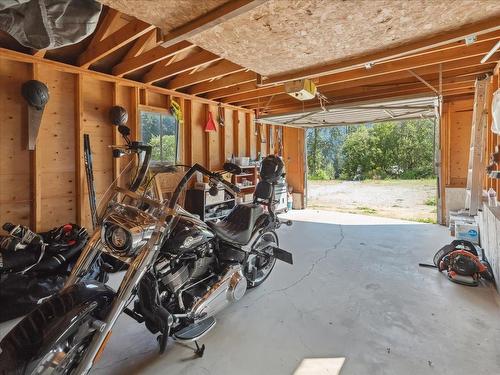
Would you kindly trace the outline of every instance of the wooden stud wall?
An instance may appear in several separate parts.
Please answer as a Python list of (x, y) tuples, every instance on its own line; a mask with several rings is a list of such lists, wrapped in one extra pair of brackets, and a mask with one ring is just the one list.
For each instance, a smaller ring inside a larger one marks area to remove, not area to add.
[[(499, 62), (493, 76), (490, 79), (490, 85), (488, 91), (487, 99), (486, 99), (488, 107), (487, 106), (488, 114), (487, 127), (488, 129), (486, 141), (485, 160), (485, 166), (489, 164), (489, 158), (491, 153), (495, 151), (495, 146), (500, 145), (500, 136), (492, 132), (491, 129), (492, 122), (491, 107), (493, 95), (496, 91), (500, 89), (500, 64)], [(489, 190), (489, 188), (493, 188), (496, 192), (498, 197), (500, 194), (500, 180), (489, 178), (486, 174), (482, 185), (485, 190)], [(497, 166), (499, 170), (500, 166)]]
[(441, 153), (441, 186), (440, 186), (442, 214), (442, 223), (446, 222), (446, 206), (445, 189), (450, 187), (455, 188), (465, 188), (467, 181), (468, 160), (469, 154), (471, 129), (472, 123), (473, 97), (446, 102), (443, 105), (441, 123), (440, 121)]
[[(0, 57), (0, 121), (2, 129), (0, 140), (0, 223), (9, 222), (30, 225), (38, 231), (45, 230), (69, 222), (75, 222), (90, 227), (90, 218), (83, 158), (83, 133), (90, 133), (91, 139), (97, 198), (100, 198), (119, 171), (126, 163), (122, 160), (114, 162), (109, 145), (121, 141), (114, 127), (109, 124), (108, 112), (111, 105), (121, 105), (129, 111), (129, 125), (134, 140), (140, 135), (139, 114), (142, 107), (152, 111), (156, 108), (167, 109), (170, 100), (169, 93), (134, 84), (130, 81), (111, 79), (103, 75), (41, 60), (37, 62)], [(183, 109), (184, 118), (180, 133), (180, 161), (189, 164), (199, 163), (213, 170), (220, 169), (224, 161), (232, 155), (255, 157), (259, 151), (264, 155), (278, 150), (276, 134), (274, 150), (269, 149), (269, 126), (260, 125), (260, 131), (265, 132), (266, 143), (260, 143), (251, 111), (224, 106), (225, 127), (217, 126), (217, 132), (204, 132), (208, 110), (217, 121), (218, 105), (197, 98), (179, 94), (177, 100)], [(49, 86), (50, 99), (45, 109), (35, 152), (26, 151), (27, 127), (27, 107), (21, 95), (21, 84), (35, 77)], [(284, 131), (284, 143), (297, 144), (298, 130)], [(303, 166), (303, 162), (297, 154), (289, 159)], [(293, 175), (294, 167), (289, 165), (289, 176)]]

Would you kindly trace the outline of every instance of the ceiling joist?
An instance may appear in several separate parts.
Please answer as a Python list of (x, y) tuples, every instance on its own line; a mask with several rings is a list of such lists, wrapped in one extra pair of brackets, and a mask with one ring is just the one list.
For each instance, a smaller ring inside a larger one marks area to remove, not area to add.
[[(488, 52), (494, 43), (494, 41), (484, 41), (468, 46), (456, 46), (443, 51), (439, 50), (421, 55), (407, 57), (400, 60), (383, 63), (374, 66), (369, 69), (363, 68), (337, 73), (326, 76), (320, 77), (316, 84), (322, 92), (321, 87), (342, 82), (357, 80), (397, 72), (440, 64), (455, 61), (462, 60), (476, 56), (481, 56)], [(226, 103), (235, 103), (259, 97), (275, 95), (283, 92), (283, 85), (257, 89), (254, 91), (230, 96), (221, 100)]]
[(86, 49), (78, 58), (77, 63), (79, 67), (87, 68), (92, 64), (131, 42), (152, 30), (156, 27), (139, 20), (133, 20), (133, 21), (124, 26), (104, 39)]
[(209, 82), (205, 82), (194, 85), (185, 90), (188, 94), (197, 95), (221, 89), (225, 89), (232, 86), (249, 82), (256, 81), (256, 73), (248, 71), (249, 72), (241, 72), (229, 75), (221, 78), (214, 81)]
[(124, 57), (122, 61), (125, 61), (138, 56), (144, 52), (148, 45), (153, 45), (153, 47), (158, 43), (157, 39), (158, 29), (153, 29), (136, 40), (132, 46)]
[(500, 25), (496, 16), (482, 22), (467, 26), (462, 27), (454, 31), (445, 33), (415, 42), (406, 44), (402, 46), (390, 49), (386, 49), (382, 51), (365, 56), (347, 60), (342, 62), (336, 62), (316, 67), (301, 70), (301, 71), (274, 76), (264, 80), (263, 85), (269, 85), (299, 79), (317, 77), (365, 66), (368, 64), (375, 64), (399, 58), (410, 55), (416, 56), (429, 50), (448, 45), (452, 46), (454, 42), (459, 42), (464, 40), (467, 36), (485, 34), (500, 30)]
[(173, 30), (169, 31), (163, 40), (163, 46), (167, 47), (179, 42), (190, 38), (221, 23), (247, 12), (264, 3), (267, 0), (231, 0), (223, 5)]
[[(144, 83), (151, 83), (172, 77), (176, 75), (191, 71), (192, 70), (206, 64), (221, 60), (221, 57), (210, 52), (206, 51), (202, 51), (165, 66), (161, 65), (156, 66), (149, 72), (144, 75), (143, 80)], [(161, 62), (157, 64), (162, 64)]]
[(216, 78), (224, 76), (230, 74), (239, 72), (245, 70), (245, 68), (241, 66), (225, 60), (198, 72), (191, 74), (185, 73), (176, 77), (166, 84), (166, 88), (175, 90), (184, 87), (189, 86)]
[(127, 59), (125, 59), (114, 67), (112, 71), (113, 74), (120, 77), (140, 69), (167, 59), (170, 57), (194, 47), (194, 45), (186, 41), (182, 41), (167, 48), (161, 46), (157, 46), (137, 56)]

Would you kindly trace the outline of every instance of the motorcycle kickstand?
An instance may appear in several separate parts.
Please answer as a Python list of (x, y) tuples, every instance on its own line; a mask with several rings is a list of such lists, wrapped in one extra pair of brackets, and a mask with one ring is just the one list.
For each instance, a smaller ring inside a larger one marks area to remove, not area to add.
[(205, 349), (205, 345), (204, 344), (200, 347), (197, 341), (195, 339), (196, 350), (194, 351), (196, 355), (200, 358), (202, 358), (204, 354)]

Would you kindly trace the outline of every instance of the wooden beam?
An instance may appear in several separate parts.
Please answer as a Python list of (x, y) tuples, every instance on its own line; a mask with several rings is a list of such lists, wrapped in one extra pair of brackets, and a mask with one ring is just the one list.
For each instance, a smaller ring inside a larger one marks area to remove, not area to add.
[(204, 50), (189, 56), (184, 59), (175, 62), (169, 65), (163, 66), (162, 62), (156, 64), (160, 64), (160, 65), (153, 67), (151, 71), (145, 74), (143, 78), (143, 82), (148, 83), (152, 83), (183, 73), (190, 71), (194, 68), (213, 62), (217, 61), (223, 58), (210, 52)]
[(304, 69), (299, 72), (287, 74), (277, 75), (264, 80), (264, 84), (274, 84), (304, 78), (316, 77), (365, 66), (367, 63), (377, 63), (398, 58), (409, 55), (415, 55), (428, 50), (463, 40), (466, 36), (473, 35), (478, 35), (500, 30), (500, 24), (497, 17), (492, 17), (487, 20), (475, 24), (464, 26), (457, 30), (440, 34), (429, 38), (424, 39), (395, 48), (382, 50), (376, 53), (341, 62), (335, 62), (317, 67)]
[(108, 8), (107, 12), (104, 17), (102, 21), (98, 23), (97, 27), (87, 48), (88, 49), (93, 47), (104, 39), (109, 33), (113, 26), (119, 18), (121, 14), (116, 10), (112, 8)]
[[(430, 69), (434, 71), (439, 64), (445, 64), (455, 62), (458, 67), (470, 62), (469, 58), (479, 57), (488, 52), (491, 48), (494, 42), (490, 41), (480, 42), (470, 46), (461, 46), (448, 49), (444, 51), (436, 51), (428, 53), (424, 55), (414, 56), (391, 62), (383, 63), (374, 66), (370, 69), (360, 68), (353, 70), (337, 73), (325, 76), (319, 78), (316, 86), (322, 91), (322, 86), (332, 85), (336, 85), (342, 82), (364, 79), (413, 69), (424, 68), (432, 66)], [(258, 89), (247, 93), (234, 95), (224, 98), (221, 102), (230, 103), (235, 103), (255, 98), (276, 95), (284, 92), (283, 86), (279, 85)], [(417, 73), (422, 74), (418, 70)]]
[(239, 117), (238, 110), (234, 110), (233, 113), (233, 153), (236, 157), (240, 156), (240, 152), (239, 135), (240, 130)]
[(184, 41), (167, 48), (160, 46), (153, 47), (152, 49), (136, 56), (123, 60), (113, 68), (112, 73), (117, 76), (121, 77), (147, 66), (166, 60), (170, 57), (194, 47), (194, 45), (186, 41)]
[(154, 29), (156, 27), (139, 20), (134, 20), (101, 41), (90, 47), (78, 57), (77, 63), (80, 67), (87, 68), (92, 64), (127, 44)]
[(220, 99), (229, 96), (243, 93), (252, 91), (258, 89), (257, 85), (255, 80), (250, 82), (249, 82), (217, 90), (207, 93), (204, 97), (211, 99)]
[(223, 89), (232, 86), (249, 82), (255, 81), (256, 77), (256, 73), (250, 71), (246, 72), (241, 72), (233, 74), (226, 76), (214, 81), (210, 82), (205, 82), (194, 85), (186, 89), (185, 92), (194, 95), (202, 94), (208, 92), (220, 89)]
[(188, 86), (192, 85), (212, 79), (224, 76), (229, 74), (234, 73), (245, 70), (245, 68), (226, 60), (220, 62), (201, 71), (197, 72), (193, 74), (186, 74), (180, 75), (169, 82), (166, 86), (166, 88), (171, 89), (177, 89)]
[(83, 86), (83, 75), (78, 73), (75, 76), (74, 101), (75, 111), (74, 109), (75, 129), (75, 172), (76, 176), (75, 180), (76, 202), (76, 223), (81, 226), (84, 224), (85, 218), (85, 211), (83, 206), (85, 201), (84, 197), (85, 187), (85, 176), (83, 164), (83, 92), (82, 94)]
[(264, 3), (267, 0), (232, 0), (211, 11), (187, 23), (168, 32), (168, 33), (164, 38), (163, 46), (167, 47), (174, 44), (192, 37), (221, 23), (245, 13)]
[(123, 61), (136, 57), (143, 53), (144, 49), (150, 44), (157, 44), (157, 37), (158, 29), (153, 29), (136, 40), (132, 46), (122, 60)]
[[(347, 89), (361, 88), (367, 91), (375, 89), (403, 87), (413, 85), (418, 82), (408, 73), (404, 71), (381, 76), (371, 77), (363, 80), (343, 82), (336, 85), (326, 86), (321, 91), (322, 95), (331, 96), (341, 94)], [(443, 74), (443, 83), (450, 83), (461, 82), (470, 80), (474, 80), (475, 76), (491, 72), (491, 63), (490, 66), (480, 65), (463, 69), (450, 71)], [(267, 98), (256, 98), (251, 100), (234, 103), (238, 106), (244, 106), (256, 109), (261, 108), (266, 104)], [(436, 85), (438, 84), (437, 78), (436, 74), (421, 75), (423, 78)], [(285, 98), (291, 99), (288, 95), (283, 92), (274, 96), (272, 104), (277, 102), (275, 101)]]
[[(31, 174), (30, 178), (31, 190), (31, 195), (30, 226), (35, 232), (41, 230), (42, 224), (42, 195), (41, 172), (41, 159), (40, 154), (36, 147), (30, 152), (30, 164)], [(38, 63), (33, 63), (31, 67), (32, 71), (31, 72), (32, 79), (36, 80), (40, 80), (39, 67)]]
[(39, 50), (32, 50), (32, 55), (39, 58), (44, 58), (45, 55), (47, 51), (46, 49), (43, 49)]
[[(187, 99), (196, 99), (197, 102), (218, 105), (218, 102), (201, 97), (197, 97), (177, 91), (172, 90), (120, 77), (96, 71), (86, 69), (76, 66), (53, 60), (45, 59), (42, 60), (31, 55), (15, 51), (0, 47), (0, 58), (4, 58), (13, 61), (30, 63), (39, 62), (52, 69), (59, 71), (68, 73), (79, 74), (106, 82), (117, 82), (125, 86), (136, 87), (142, 91), (147, 89), (148, 92), (157, 93), (165, 95), (171, 95)], [(229, 104), (222, 104), (226, 108), (235, 108), (246, 112), (246, 109), (238, 108)]]

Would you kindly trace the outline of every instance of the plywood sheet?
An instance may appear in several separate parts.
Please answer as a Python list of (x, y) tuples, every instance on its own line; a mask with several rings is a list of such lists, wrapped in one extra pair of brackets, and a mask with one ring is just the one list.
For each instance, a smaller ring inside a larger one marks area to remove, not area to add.
[(191, 143), (192, 151), (192, 164), (199, 163), (205, 166), (206, 147), (204, 127), (206, 122), (205, 105), (201, 103), (193, 101), (191, 107), (191, 133), (192, 145)]
[(459, 187), (463, 187), (466, 185), (470, 142), (472, 115), (472, 108), (467, 108), (467, 105), (471, 105), (470, 101), (463, 101), (450, 103), (449, 110), (450, 111), (449, 118), (449, 148), (450, 152), (449, 167), (450, 186)]
[(237, 115), (238, 120), (238, 124), (234, 124), (234, 126), (238, 126), (238, 145), (239, 143), (238, 151), (238, 155), (236, 156), (248, 156), (247, 139), (247, 126), (244, 112), (238, 111), (238, 117)]
[(205, 0), (201, 1), (195, 0), (164, 0), (160, 1), (144, 0), (100, 0), (100, 2), (124, 13), (133, 16), (157, 26), (161, 27), (165, 33), (205, 14), (230, 0)]
[(389, 0), (299, 0), (295, 1), (277, 0), (270, 0), (253, 10), (221, 24), (190, 39), (195, 44), (232, 61), (264, 75), (270, 75), (287, 72), (322, 64), (329, 61), (339, 61), (400, 45), (447, 31), (459, 29), (463, 25), (476, 22), (491, 17), (500, 17), (500, 2), (495, 0), (461, 0), (439, 1), (431, 0), (411, 1)]
[(0, 126), (2, 132), (0, 138), (0, 224), (7, 222), (19, 223), (29, 225), (30, 201), (30, 153), (26, 150), (27, 134), (27, 109), (20, 93), (22, 84), (31, 78), (31, 72), (28, 64), (0, 59), (0, 81), (2, 85), (0, 92)]

